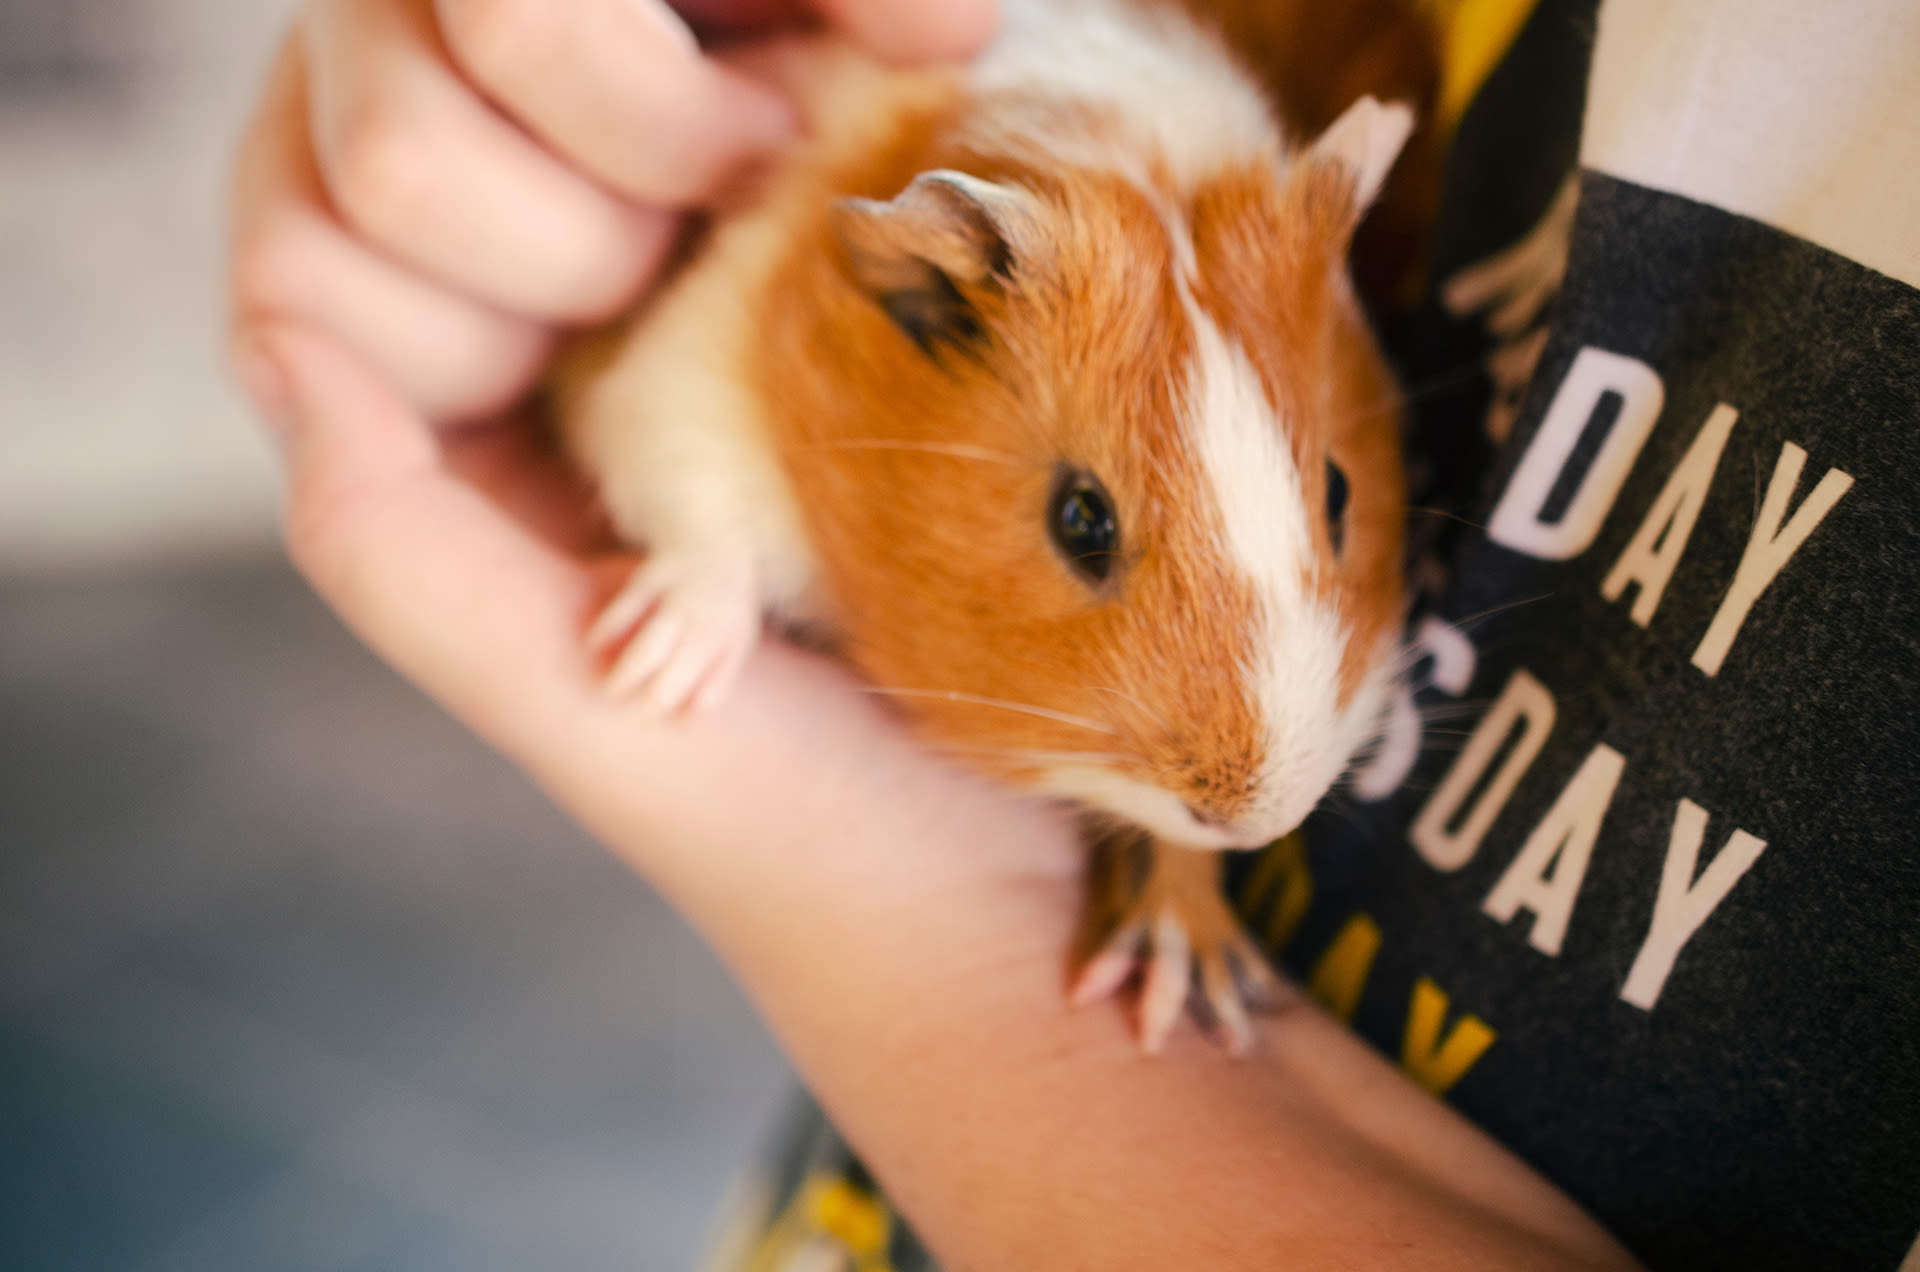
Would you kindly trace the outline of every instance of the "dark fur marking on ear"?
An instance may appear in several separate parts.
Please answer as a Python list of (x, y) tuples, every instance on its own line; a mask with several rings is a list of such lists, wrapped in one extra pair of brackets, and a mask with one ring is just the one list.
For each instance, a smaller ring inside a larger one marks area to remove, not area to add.
[(923, 286), (880, 294), (876, 298), (894, 324), (928, 356), (939, 362), (941, 349), (946, 348), (969, 354), (978, 354), (987, 343), (986, 330), (978, 315), (951, 281), (944, 274), (930, 270), (930, 278)]
[(1000, 292), (1011, 285), (1017, 252), (1015, 241), (1026, 222), (1024, 193), (954, 171), (937, 170), (920, 174), (898, 196), (884, 201), (862, 198), (843, 199), (834, 209), (834, 226), (853, 281), (879, 304), (898, 328), (938, 362), (941, 348), (976, 354), (987, 342), (986, 324), (968, 294)]

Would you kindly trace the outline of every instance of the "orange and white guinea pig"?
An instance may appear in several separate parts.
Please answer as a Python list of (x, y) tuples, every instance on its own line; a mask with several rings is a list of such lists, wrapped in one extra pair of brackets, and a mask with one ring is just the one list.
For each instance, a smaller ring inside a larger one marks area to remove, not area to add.
[(1425, 94), (1400, 5), (1008, 0), (997, 42), (963, 67), (895, 70), (830, 39), (784, 47), (769, 64), (806, 112), (809, 135), (715, 222), (672, 282), (628, 325), (581, 353), (556, 384), (561, 431), (621, 533), (649, 553), (589, 635), (609, 658), (611, 684), (666, 713), (722, 697), (769, 619), (829, 632), (833, 646), (933, 744), (994, 776), (1104, 815), (1107, 864), (1094, 889), (1101, 941), (1080, 972), (1077, 997), (1099, 998), (1143, 967), (1142, 1034), (1156, 1048), (1190, 995), (1235, 1050), (1249, 1039), (1244, 1006), (1272, 982), (1218, 891), (1218, 851), (1261, 846), (1293, 830), (1346, 770), (1387, 706), (1404, 613), (1399, 395), (1354, 295), (1348, 246), (1414, 129), (1414, 110), (1367, 93)]

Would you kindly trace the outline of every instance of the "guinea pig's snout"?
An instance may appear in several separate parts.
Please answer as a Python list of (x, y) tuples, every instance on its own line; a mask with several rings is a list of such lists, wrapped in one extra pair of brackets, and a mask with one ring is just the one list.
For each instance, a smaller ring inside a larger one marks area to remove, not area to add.
[(1243, 816), (1189, 800), (1184, 803), (1185, 810), (1194, 823), (1215, 846), (1227, 848), (1255, 847), (1270, 841), (1274, 836), (1266, 834), (1262, 828), (1248, 825)]
[(1272, 842), (1295, 828), (1305, 814), (1297, 810), (1276, 808), (1266, 801), (1244, 799), (1218, 802), (1190, 796), (1182, 801), (1184, 809), (1198, 830), (1218, 846), (1236, 849), (1257, 848)]
[(1186, 801), (1185, 806), (1187, 813), (1198, 824), (1209, 829), (1224, 830), (1230, 826), (1231, 818), (1192, 801)]
[(1215, 847), (1254, 847), (1257, 828), (1248, 824), (1259, 805), (1257, 782), (1251, 771), (1255, 764), (1222, 763), (1217, 754), (1203, 762), (1184, 769), (1166, 785), (1179, 796), (1181, 809), (1189, 820), (1196, 838)]

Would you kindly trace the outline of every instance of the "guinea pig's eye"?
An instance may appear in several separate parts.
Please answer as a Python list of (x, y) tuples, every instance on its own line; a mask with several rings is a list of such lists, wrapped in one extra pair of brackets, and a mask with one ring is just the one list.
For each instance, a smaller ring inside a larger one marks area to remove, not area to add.
[(1047, 525), (1052, 542), (1074, 571), (1090, 582), (1100, 583), (1110, 575), (1115, 562), (1119, 531), (1111, 499), (1096, 477), (1078, 469), (1061, 469), (1047, 507)]
[(1326, 506), (1325, 510), (1330, 538), (1336, 555), (1342, 551), (1344, 539), (1344, 513), (1348, 504), (1349, 489), (1347, 480), (1342, 470), (1329, 459), (1326, 466)]

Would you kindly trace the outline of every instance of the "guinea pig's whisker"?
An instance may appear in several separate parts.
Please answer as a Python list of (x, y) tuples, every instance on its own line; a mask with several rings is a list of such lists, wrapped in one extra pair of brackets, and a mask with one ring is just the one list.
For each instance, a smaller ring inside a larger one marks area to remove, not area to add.
[(894, 439), (850, 439), (788, 447), (794, 451), (845, 449), (912, 451), (1021, 467), (1024, 461), (1014, 455), (968, 444)]
[(937, 746), (940, 751), (957, 754), (991, 756), (1033, 761), (1039, 763), (1119, 763), (1133, 758), (1124, 753), (1004, 747), (980, 744), (942, 743)]
[[(1502, 613), (1552, 599), (1553, 593), (1546, 593), (1514, 600), (1466, 616), (1456, 620), (1443, 620), (1448, 626), (1464, 633)], [(1403, 645), (1386, 664), (1386, 674), (1391, 678), (1397, 679), (1404, 676), (1432, 655), (1432, 651), (1419, 641), (1412, 641)]]
[(1109, 735), (1117, 735), (1118, 730), (1101, 722), (1044, 707), (951, 690), (935, 690), (874, 686), (864, 686), (863, 692), (884, 696), (940, 700), (981, 706), (1025, 714)]
[(1342, 775), (1349, 775), (1363, 766), (1374, 757), (1386, 741), (1387, 735), (1384, 731), (1378, 731), (1371, 735), (1353, 749)]
[(1163, 732), (1171, 733), (1171, 729), (1163, 717), (1140, 699), (1111, 686), (1090, 686), (1091, 691), (1108, 694), (1137, 709)]
[(1432, 507), (1412, 506), (1407, 509), (1408, 515), (1428, 516), (1452, 521), (1471, 528), (1483, 531), (1487, 528), (1484, 524), (1446, 510)]
[(1317, 811), (1337, 818), (1346, 824), (1349, 828), (1364, 834), (1368, 829), (1355, 810), (1351, 802), (1342, 791), (1336, 788), (1330, 791), (1318, 806)]
[(1481, 699), (1470, 701), (1453, 701), (1416, 707), (1423, 726), (1477, 719), (1490, 705), (1489, 700)]
[(1452, 626), (1464, 631), (1499, 614), (1552, 599), (1552, 592), (1519, 599), (1486, 609), (1452, 622)]
[(1336, 780), (1336, 785), (1346, 782), (1375, 759), (1388, 742), (1390, 736), (1384, 722), (1352, 750), (1345, 766)]
[(1423, 760), (1430, 756), (1453, 757), (1464, 751), (1472, 733), (1449, 730), (1434, 730), (1423, 733), (1420, 753)]
[(1486, 375), (1485, 363), (1476, 359), (1437, 372), (1420, 380), (1409, 382), (1402, 390), (1404, 400), (1413, 401)]
[[(1408, 646), (1398, 653), (1388, 667), (1388, 674), (1396, 679), (1408, 677), (1411, 672), (1434, 655), (1424, 644), (1415, 643)], [(1426, 687), (1425, 682), (1409, 686), (1416, 690)]]
[(1409, 406), (1424, 398), (1457, 386), (1483, 374), (1485, 369), (1481, 363), (1475, 362), (1462, 365), (1413, 383), (1364, 405), (1348, 421), (1354, 423), (1365, 422), (1381, 414)]

